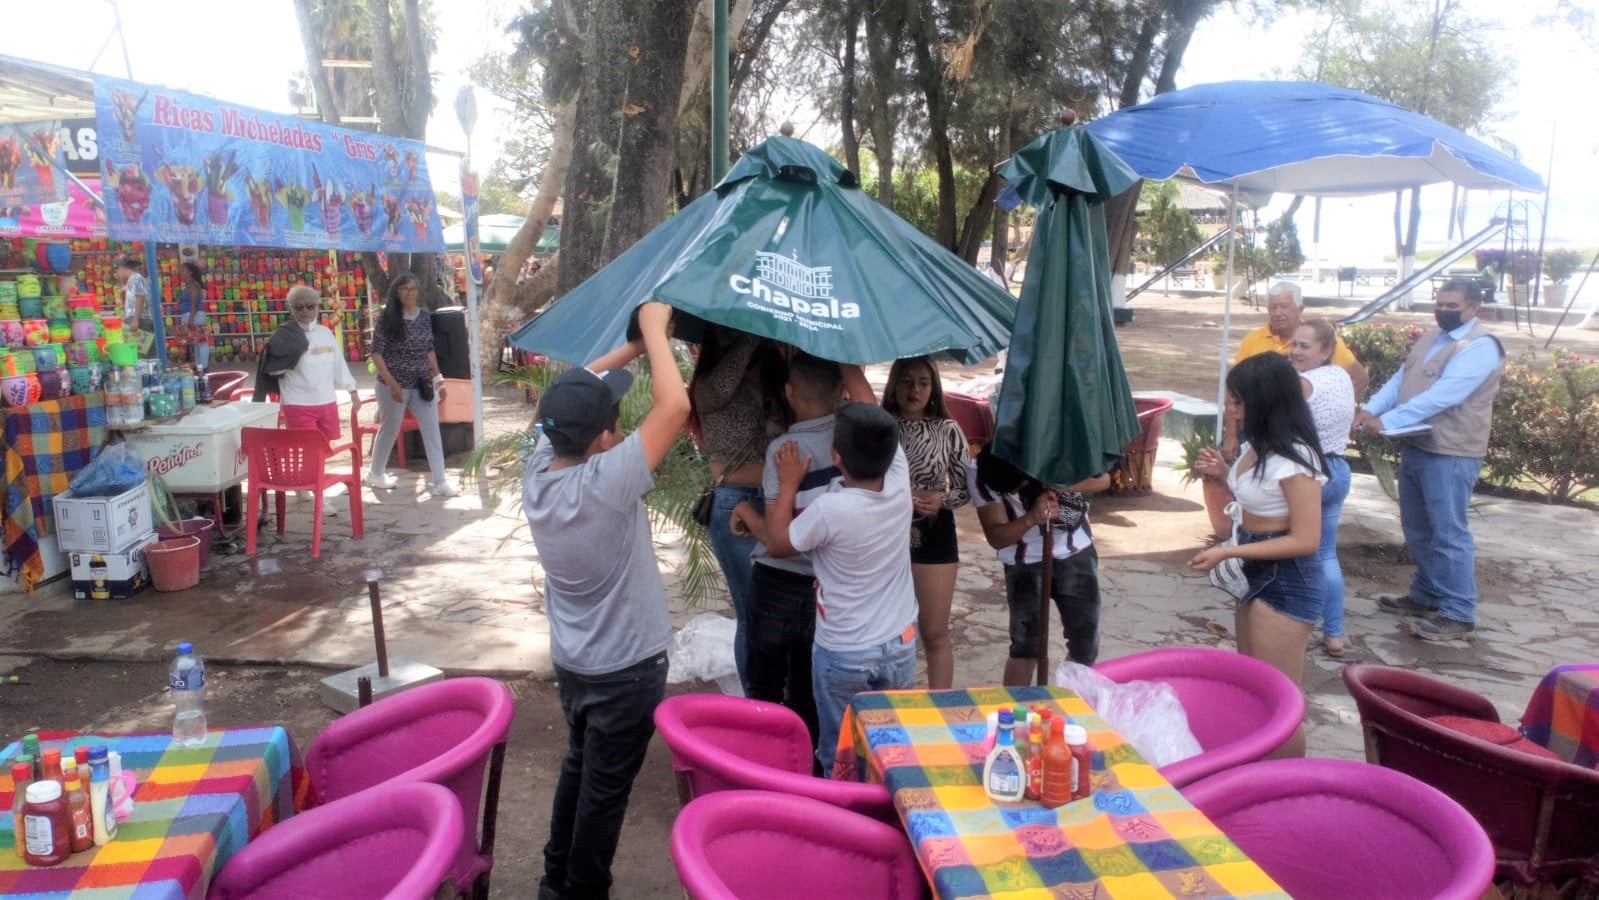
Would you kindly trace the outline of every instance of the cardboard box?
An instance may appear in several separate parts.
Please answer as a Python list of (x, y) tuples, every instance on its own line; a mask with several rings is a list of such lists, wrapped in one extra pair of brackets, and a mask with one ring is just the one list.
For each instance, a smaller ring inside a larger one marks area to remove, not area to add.
[(69, 490), (56, 495), (53, 500), (53, 512), (60, 549), (66, 552), (111, 553), (125, 552), (136, 542), (154, 530), (148, 483), (141, 483), (138, 487), (111, 497), (74, 497)]
[(152, 425), (144, 430), (126, 433), (126, 442), (144, 462), (148, 471), (161, 475), (169, 489), (176, 493), (215, 493), (243, 480), (247, 472), (247, 457), (240, 444), (243, 427), (276, 427), (279, 404), (237, 401), (216, 407), (197, 408), (178, 420)]
[(154, 532), (143, 535), (132, 547), (123, 552), (102, 553), (77, 551), (69, 554), (74, 599), (94, 599), (127, 600), (141, 590), (149, 583), (145, 554), (146, 548), (158, 540)]

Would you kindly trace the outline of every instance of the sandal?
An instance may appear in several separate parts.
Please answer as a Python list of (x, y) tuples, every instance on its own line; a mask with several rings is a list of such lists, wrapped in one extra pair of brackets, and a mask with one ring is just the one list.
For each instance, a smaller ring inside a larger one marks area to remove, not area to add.
[(1335, 658), (1342, 657), (1344, 653), (1344, 642), (1342, 636), (1336, 636), (1332, 637), (1324, 637), (1323, 645), (1326, 653), (1330, 656)]

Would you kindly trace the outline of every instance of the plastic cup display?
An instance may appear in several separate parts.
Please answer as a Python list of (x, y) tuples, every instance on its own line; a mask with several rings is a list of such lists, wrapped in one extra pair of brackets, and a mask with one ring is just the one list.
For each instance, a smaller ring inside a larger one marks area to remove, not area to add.
[(43, 300), (37, 296), (18, 300), (17, 307), (20, 317), (26, 319), (38, 319), (47, 317)]
[(25, 337), (22, 320), (17, 319), (0, 320), (0, 340), (9, 348), (22, 348), (25, 344)]
[(25, 346), (39, 346), (50, 342), (50, 329), (48, 321), (40, 319), (23, 320), (22, 324), (24, 341)]
[(36, 371), (36, 357), (31, 351), (23, 350), (24, 351), (12, 353), (11, 357), (14, 361), (18, 375), (25, 375)]
[(99, 325), (93, 318), (77, 318), (71, 320), (70, 328), (71, 340), (81, 342), (93, 341), (98, 335)]
[(20, 373), (17, 361), (8, 350), (0, 350), (0, 377), (15, 377)]
[(36, 375), (40, 388), (39, 399), (47, 401), (57, 399), (64, 395), (64, 388), (70, 389), (70, 378), (64, 382), (61, 376), (63, 370), (51, 368), (39, 370)]
[(70, 321), (64, 317), (50, 319), (48, 325), (50, 341), (56, 343), (64, 343), (74, 339), (74, 333)]
[(94, 374), (94, 368), (88, 365), (76, 364), (68, 367), (69, 376), (73, 393), (80, 394), (86, 394), (96, 389)]
[(27, 405), (30, 389), (27, 375), (14, 375), (0, 378), (0, 396), (7, 406), (16, 407)]
[[(68, 318), (68, 309), (66, 299), (60, 296), (50, 296), (42, 299), (41, 306), (43, 310), (43, 317), (51, 320)], [(25, 313), (24, 318), (29, 318)]]
[(42, 288), (39, 276), (30, 273), (19, 275), (16, 280), (16, 286), (18, 298), (40, 297), (42, 293)]
[(136, 365), (138, 358), (138, 352), (135, 346), (118, 341), (114, 342), (108, 340), (107, 349), (112, 364), (119, 367)]
[(11, 303), (16, 303), (18, 299), (17, 286), (14, 280), (0, 281), (0, 305)]

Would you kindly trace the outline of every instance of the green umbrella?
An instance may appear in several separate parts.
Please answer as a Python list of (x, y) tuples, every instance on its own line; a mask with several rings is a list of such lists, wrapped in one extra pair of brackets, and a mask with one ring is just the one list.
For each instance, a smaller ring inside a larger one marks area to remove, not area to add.
[[(1103, 203), (1133, 186), (1139, 177), (1084, 128), (1074, 127), (1047, 133), (1022, 149), (998, 170), (1019, 198), (1037, 209), (1035, 227), (1003, 381), (997, 397), (993, 453), (1045, 484), (1068, 485), (1109, 471), (1139, 430), (1131, 392), (1114, 333), (1110, 295), (1111, 276)], [(1039, 681), (1046, 684), (1050, 566), (1045, 564), (1039, 633)], [(1044, 559), (1050, 559), (1050, 529), (1044, 529)]]
[[(479, 252), (496, 253), (504, 252), (525, 221), (524, 217), (510, 214), (494, 214), (479, 217)], [(535, 248), (535, 253), (551, 253), (559, 248), (559, 229), (554, 226), (547, 226)], [(443, 233), (447, 250), (457, 252), (464, 251), (463, 241), (464, 226), (457, 224), (445, 228)]]
[(575, 363), (586, 362), (621, 342), (633, 308), (653, 298), (720, 325), (790, 343), (812, 354), (840, 362), (864, 364), (945, 351), (974, 364), (1005, 346), (1016, 303), (1008, 293), (863, 193), (855, 176), (822, 150), (798, 139), (776, 136), (749, 150), (715, 189), (684, 208), (511, 336), (514, 346)]

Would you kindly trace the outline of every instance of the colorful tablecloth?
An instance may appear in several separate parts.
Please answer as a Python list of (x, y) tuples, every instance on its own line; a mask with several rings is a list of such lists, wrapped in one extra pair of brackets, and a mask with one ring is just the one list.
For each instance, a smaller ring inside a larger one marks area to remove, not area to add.
[(1589, 768), (1599, 767), (1599, 662), (1558, 666), (1549, 672), (1534, 691), (1522, 719), (1521, 731), (1529, 739), (1547, 748), (1569, 762)]
[[(940, 898), (1194, 898), (1217, 897), (1284, 898), (1288, 895), (1081, 700), (1069, 691), (1046, 686), (944, 691), (899, 691), (857, 695), (842, 728), (835, 778), (853, 773), (888, 786), (926, 874)], [(1094, 796), (1053, 810), (1034, 802), (1000, 805), (988, 799), (981, 785), (987, 712), (1017, 705), (1047, 704), (1087, 728), (1092, 746)]]
[[(96, 900), (200, 900), (214, 875), (252, 836), (304, 806), (310, 785), (293, 743), (281, 727), (213, 729), (201, 747), (175, 747), (170, 735), (41, 735), (44, 747), (63, 747), (63, 757), (70, 757), (75, 746), (102, 744), (121, 753), (124, 767), (138, 775), (133, 817), (120, 824), (113, 842), (75, 855), (53, 868), (28, 867), (15, 853), (12, 816), (0, 816), (0, 897), (25, 896), (42, 900), (71, 896)], [(20, 752), (20, 744), (11, 744), (0, 755), (6, 764), (0, 778), (0, 809), (11, 810), (13, 790), (8, 762)]]
[(43, 572), (43, 562), (39, 554), (38, 539), (54, 530), (47, 500), (67, 489), (69, 480), (96, 456), (108, 437), (104, 393), (96, 392), (4, 410), (5, 493), (4, 542), (8, 570), (20, 566), (24, 584), (30, 592)]

